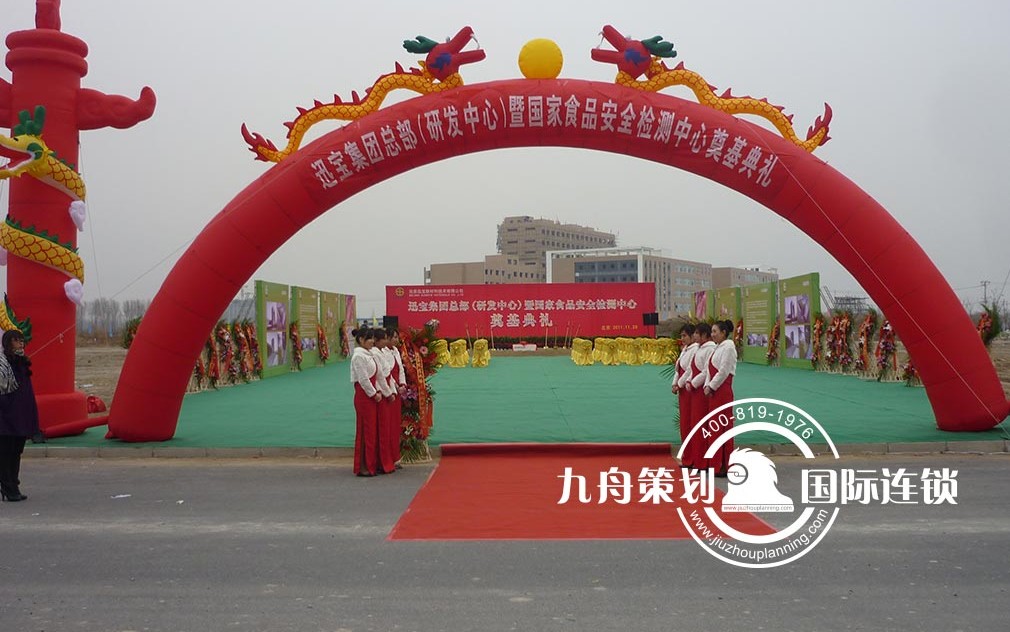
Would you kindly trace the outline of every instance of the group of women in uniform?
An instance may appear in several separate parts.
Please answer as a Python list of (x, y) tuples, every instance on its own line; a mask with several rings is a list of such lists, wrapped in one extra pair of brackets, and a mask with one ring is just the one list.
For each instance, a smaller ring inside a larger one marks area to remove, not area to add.
[[(693, 428), (711, 412), (734, 400), (732, 385), (737, 363), (736, 347), (732, 339), (733, 321), (725, 320), (713, 323), (685, 324), (680, 331), (682, 350), (677, 362), (676, 371), (671, 391), (678, 396), (679, 404), (681, 441), (685, 442)], [(733, 450), (733, 440), (726, 441), (710, 458), (705, 456), (708, 449), (720, 436), (733, 426), (733, 409), (728, 407), (698, 428), (683, 454), (681, 467), (697, 470), (714, 470), (716, 476), (725, 477), (730, 454)]]
[(406, 378), (399, 346), (399, 335), (397, 329), (362, 328), (351, 331), (357, 344), (352, 355), (350, 366), (351, 381), (354, 386), (354, 406), (356, 414), (356, 432), (353, 470), (356, 475), (366, 477), (390, 473), (400, 468), (401, 398), (406, 389)]

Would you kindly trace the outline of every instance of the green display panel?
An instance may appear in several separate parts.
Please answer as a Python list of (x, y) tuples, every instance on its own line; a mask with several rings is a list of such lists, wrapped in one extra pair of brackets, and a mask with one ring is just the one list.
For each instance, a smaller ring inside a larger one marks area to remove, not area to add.
[(340, 335), (340, 326), (344, 319), (345, 307), (345, 299), (343, 294), (319, 291), (319, 319), (326, 337), (330, 352), (329, 361), (337, 361), (345, 359), (341, 352)]
[(302, 355), (302, 369), (321, 365), (318, 354), (319, 295), (318, 290), (294, 286), (291, 289), (291, 312), (298, 325)]
[(819, 273), (811, 273), (806, 275), (780, 280), (778, 286), (779, 313), (781, 322), (780, 341), (780, 365), (787, 367), (812, 369), (812, 329), (815, 316), (820, 310)]
[(290, 291), (288, 286), (264, 281), (255, 281), (257, 334), (264, 378), (286, 373), (290, 371), (290, 347), (288, 328), (291, 321), (290, 308)]
[(709, 312), (709, 317), (719, 320), (724, 320), (728, 319), (733, 321), (734, 326), (740, 317), (741, 313), (740, 303), (741, 299), (741, 288), (737, 287), (730, 288), (722, 288), (714, 290), (714, 308)]
[(773, 282), (752, 285), (741, 288), (741, 302), (744, 324), (744, 336), (742, 354), (742, 361), (757, 364), (767, 364), (767, 348), (769, 337), (777, 317), (777, 284)]

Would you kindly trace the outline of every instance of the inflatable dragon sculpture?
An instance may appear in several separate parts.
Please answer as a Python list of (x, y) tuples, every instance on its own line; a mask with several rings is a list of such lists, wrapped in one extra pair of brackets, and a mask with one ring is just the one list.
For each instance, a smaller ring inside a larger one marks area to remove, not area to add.
[[(82, 229), (85, 216), (85, 185), (79, 173), (70, 165), (58, 158), (41, 138), (45, 120), (45, 107), (37, 106), (33, 114), (26, 111), (19, 112), (18, 123), (12, 129), (12, 136), (0, 135), (0, 180), (16, 177), (27, 174), (69, 195), (72, 199), (69, 211), (78, 229)], [(5, 263), (9, 253), (60, 271), (72, 278), (64, 285), (68, 297), (78, 303), (84, 278), (83, 262), (72, 245), (60, 243), (59, 238), (33, 226), (26, 227), (9, 215), (0, 226), (0, 262)], [(0, 329), (7, 330), (17, 328), (30, 337), (30, 322), (17, 321), (5, 298), (0, 305)]]
[(823, 117), (818, 117), (809, 129), (805, 140), (800, 140), (792, 127), (792, 115), (783, 114), (783, 107), (768, 103), (767, 99), (733, 96), (729, 88), (720, 95), (716, 95), (714, 86), (708, 84), (702, 76), (685, 68), (683, 62), (671, 70), (661, 59), (676, 57), (673, 45), (658, 36), (645, 40), (632, 40), (620, 34), (613, 26), (603, 26), (603, 37), (617, 50), (593, 49), (591, 55), (593, 60), (617, 65), (619, 71), (614, 83), (639, 90), (655, 92), (671, 86), (685, 86), (693, 91), (699, 103), (732, 115), (749, 114), (759, 116), (771, 122), (783, 137), (809, 153), (830, 140), (828, 134), (832, 113), (831, 107), (826, 104)]
[(436, 93), (462, 86), (463, 82), (458, 70), (462, 65), (482, 61), (486, 53), (481, 49), (466, 51), (461, 50), (474, 38), (472, 27), (464, 27), (453, 37), (444, 43), (438, 43), (423, 36), (404, 41), (404, 48), (414, 54), (426, 54), (425, 60), (419, 63), (419, 69), (413, 68), (406, 72), (398, 62), (394, 72), (380, 76), (366, 92), (363, 99), (354, 91), (350, 102), (346, 102), (335, 95), (333, 102), (325, 104), (317, 100), (311, 109), (298, 108), (299, 116), (292, 121), (284, 124), (288, 129), (286, 146), (280, 150), (270, 141), (257, 133), (251, 133), (243, 123), (242, 130), (243, 136), (258, 161), (279, 162), (297, 151), (307, 130), (317, 123), (326, 120), (352, 121), (378, 110), (388, 94), (396, 89), (406, 89), (422, 94)]

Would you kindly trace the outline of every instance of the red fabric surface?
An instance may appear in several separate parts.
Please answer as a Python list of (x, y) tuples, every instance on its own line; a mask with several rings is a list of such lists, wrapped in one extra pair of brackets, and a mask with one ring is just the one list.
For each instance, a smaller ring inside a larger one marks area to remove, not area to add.
[[(680, 471), (669, 444), (443, 444), (440, 463), (389, 534), (389, 540), (548, 539), (681, 539), (690, 537), (677, 514), (676, 506), (685, 506)], [(637, 477), (643, 467), (674, 470), (673, 503), (641, 503)], [(631, 502), (623, 506), (610, 498), (600, 505), (599, 474), (614, 466), (630, 474), (632, 485)], [(593, 497), (590, 503), (580, 504), (574, 484), (570, 501), (559, 506), (563, 485), (561, 476), (567, 467), (573, 467), (573, 474), (586, 476), (586, 491)], [(752, 534), (769, 534), (775, 530), (752, 514), (718, 512), (730, 526)], [(716, 508), (723, 493), (716, 492)]]

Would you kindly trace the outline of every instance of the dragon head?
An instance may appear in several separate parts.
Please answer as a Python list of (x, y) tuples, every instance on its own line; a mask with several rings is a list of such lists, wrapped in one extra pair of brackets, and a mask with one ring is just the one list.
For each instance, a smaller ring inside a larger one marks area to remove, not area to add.
[(45, 119), (45, 108), (37, 105), (33, 116), (26, 110), (19, 112), (19, 123), (12, 128), (12, 137), (0, 135), (0, 159), (4, 162), (0, 166), (0, 179), (16, 177), (27, 171), (44, 159), (51, 152), (42, 139), (41, 134)]
[(405, 40), (403, 46), (408, 52), (427, 55), (424, 62), (425, 67), (434, 78), (442, 81), (459, 71), (461, 65), (482, 61), (485, 57), (485, 53), (481, 48), (463, 52), (462, 48), (468, 44), (471, 39), (475, 40), (472, 27), (467, 26), (459, 30), (455, 36), (449, 39), (444, 43), (439, 43), (420, 35), (413, 40)]
[(649, 68), (653, 57), (660, 57), (671, 58), (677, 55), (672, 43), (663, 40), (662, 36), (657, 36), (644, 40), (634, 40), (627, 38), (610, 25), (605, 25), (602, 32), (604, 37), (616, 50), (607, 50), (600, 48), (596, 48), (591, 51), (591, 58), (599, 62), (616, 64), (619, 70), (635, 78), (641, 77)]

